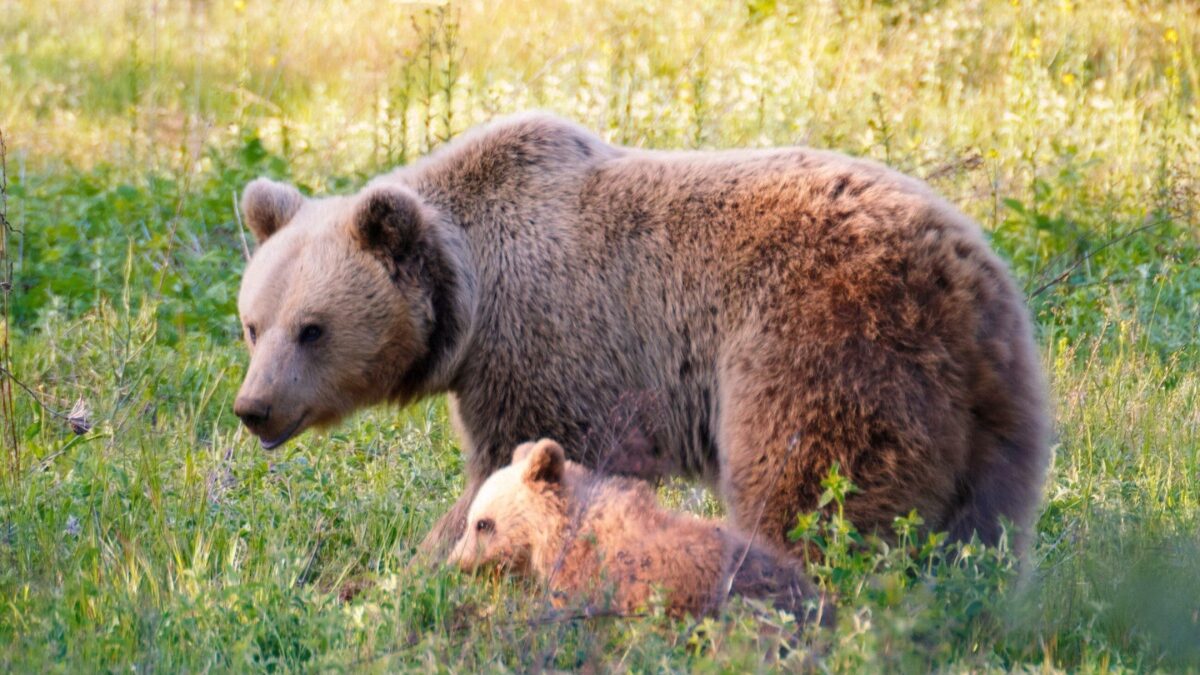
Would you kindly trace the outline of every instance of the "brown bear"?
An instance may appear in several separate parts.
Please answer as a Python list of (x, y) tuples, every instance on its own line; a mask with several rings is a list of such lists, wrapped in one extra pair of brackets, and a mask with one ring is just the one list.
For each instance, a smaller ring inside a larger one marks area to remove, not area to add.
[(649, 484), (639, 480), (601, 475), (566, 460), (562, 447), (549, 439), (517, 446), (510, 465), (493, 473), (482, 485), (468, 511), (467, 528), (450, 553), (450, 562), (468, 571), (491, 564), (520, 575), (533, 575), (546, 586), (554, 606), (631, 613), (647, 607), (657, 591), (665, 593), (664, 609), (672, 616), (697, 615), (716, 611), (730, 594), (764, 599), (803, 622), (813, 620), (831, 623), (833, 614), (806, 577), (802, 565), (715, 522), (661, 509)]
[(259, 178), (245, 188), (244, 217), (260, 243), (246, 270), (238, 302), (251, 359), (234, 411), (268, 448), (369, 404), (448, 393), (452, 419), (466, 453), (467, 490), (426, 541), (449, 544), (461, 534), (467, 509), (483, 480), (511, 460), (511, 449), (528, 438), (555, 437), (577, 462), (609, 472), (697, 477), (716, 488), (735, 524), (782, 545), (798, 514), (816, 508), (822, 478), (836, 461), (858, 488), (845, 503), (845, 513), (861, 530), (889, 534), (894, 517), (916, 509), (931, 528), (996, 544), (1007, 521), (1022, 547), (1037, 507), (1048, 461), (1049, 409), (1023, 296), (974, 223), (917, 181), (871, 162), (807, 148), (674, 153), (615, 147), (571, 123), (546, 115), (524, 115), (489, 124), (345, 197), (305, 198), (294, 188)]

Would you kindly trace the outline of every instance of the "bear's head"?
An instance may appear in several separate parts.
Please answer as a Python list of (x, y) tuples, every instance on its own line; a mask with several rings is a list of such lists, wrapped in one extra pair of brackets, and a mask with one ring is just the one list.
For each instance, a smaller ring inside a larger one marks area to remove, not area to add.
[(354, 196), (308, 199), (290, 186), (259, 178), (248, 185), (241, 200), (245, 221), (259, 242), (243, 277), (237, 305), (250, 358), (248, 370), (235, 402), (235, 412), (268, 449), (279, 445), (309, 427), (330, 425), (357, 408), (387, 400), (408, 400), (427, 391), (448, 366), (464, 320), (460, 257), (450, 225), (412, 190), (398, 183), (375, 183)]
[(495, 472), (484, 482), (469, 509), (465, 531), (450, 553), (449, 562), (469, 571), (484, 565), (492, 564), (519, 572), (528, 571), (539, 544), (552, 547), (566, 520), (563, 483), (568, 464), (561, 446), (551, 440), (543, 439), (537, 442), (522, 444), (515, 449), (510, 465)]

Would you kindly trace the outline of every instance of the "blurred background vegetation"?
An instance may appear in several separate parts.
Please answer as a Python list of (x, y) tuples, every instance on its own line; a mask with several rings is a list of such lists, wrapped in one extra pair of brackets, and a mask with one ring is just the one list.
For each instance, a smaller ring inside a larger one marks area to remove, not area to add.
[[(459, 459), (441, 401), (362, 414), (333, 434), (306, 437), (277, 454), (263, 454), (228, 412), (243, 364), (234, 304), (245, 247), (234, 204), (243, 185), (257, 174), (289, 180), (311, 193), (350, 192), (377, 173), (420, 156), (475, 124), (512, 111), (541, 107), (570, 117), (617, 143), (656, 148), (723, 148), (806, 144), (873, 158), (926, 180), (980, 223), (1027, 293), (1053, 386), (1059, 437), (1037, 544), (1023, 575), (1003, 551), (975, 552), (948, 563), (922, 541), (893, 549), (850, 534), (827, 512), (814, 521), (830, 556), (814, 574), (840, 597), (838, 630), (809, 637), (812, 666), (829, 669), (1200, 670), (1200, 228), (1199, 3), (1192, 2), (981, 0), (450, 2), (0, 1), (0, 128), (6, 141), (7, 255), (12, 273), (4, 334), (11, 347), (0, 507), (0, 668), (7, 670), (481, 669), (512, 668), (761, 669), (775, 647), (760, 608), (740, 606), (706, 622), (555, 620), (517, 584), (410, 567), (412, 547), (460, 487)], [(662, 493), (669, 503), (712, 512), (720, 507), (692, 487), (673, 483)]]

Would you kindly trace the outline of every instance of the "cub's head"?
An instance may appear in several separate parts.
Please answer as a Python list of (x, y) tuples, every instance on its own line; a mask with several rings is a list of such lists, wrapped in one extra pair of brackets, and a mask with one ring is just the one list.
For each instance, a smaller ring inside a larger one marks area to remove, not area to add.
[(424, 392), (448, 358), (461, 327), (460, 281), (441, 215), (401, 184), (374, 184), (355, 196), (307, 199), (291, 186), (259, 178), (246, 187), (241, 204), (245, 220), (259, 243), (244, 274), (237, 305), (251, 361), (234, 406), (236, 414), (269, 450), (309, 427), (330, 425), (359, 407), (391, 399), (405, 400)]
[(567, 464), (562, 447), (551, 440), (543, 439), (537, 442), (522, 444), (516, 448), (510, 465), (494, 473), (484, 482), (470, 507), (464, 533), (451, 551), (449, 562), (467, 571), (490, 563), (522, 572), (529, 569), (536, 544), (549, 542), (566, 517), (562, 486)]

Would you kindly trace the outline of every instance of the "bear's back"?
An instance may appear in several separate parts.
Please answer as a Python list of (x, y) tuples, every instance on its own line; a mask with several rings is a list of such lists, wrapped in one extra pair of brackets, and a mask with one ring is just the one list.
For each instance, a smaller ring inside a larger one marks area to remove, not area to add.
[(567, 560), (575, 560), (577, 569), (567, 571), (566, 577), (578, 579), (579, 591), (591, 589), (598, 578), (609, 584), (617, 604), (626, 610), (642, 606), (658, 591), (665, 592), (669, 611), (678, 614), (688, 612), (697, 613), (713, 609), (720, 574), (726, 565), (726, 547), (720, 532), (714, 524), (691, 515), (672, 512), (659, 505), (652, 489), (647, 483), (627, 478), (600, 476), (589, 472), (571, 489), (572, 519), (575, 534)]

